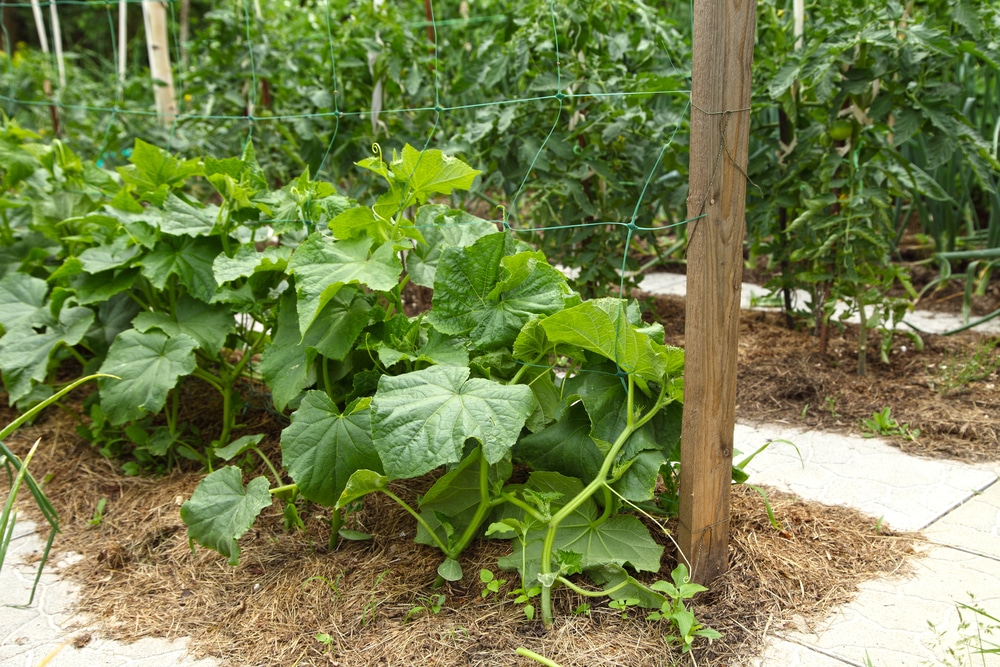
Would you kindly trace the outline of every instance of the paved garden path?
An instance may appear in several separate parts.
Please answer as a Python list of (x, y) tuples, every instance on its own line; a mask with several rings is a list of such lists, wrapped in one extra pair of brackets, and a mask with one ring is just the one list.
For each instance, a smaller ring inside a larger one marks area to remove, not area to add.
[[(752, 425), (740, 423), (736, 431), (736, 447), (750, 453), (769, 440), (789, 440), (795, 447), (775, 442), (748, 466), (752, 481), (789, 491), (805, 499), (850, 506), (872, 516), (872, 530), (880, 520), (897, 530), (922, 531), (928, 542), (917, 547), (922, 557), (913, 559), (912, 575), (892, 576), (865, 582), (854, 601), (835, 610), (825, 620), (811, 625), (799, 620), (770, 630), (765, 652), (749, 662), (754, 667), (841, 667), (845, 666), (910, 667), (942, 664), (947, 649), (957, 646), (960, 623), (957, 604), (969, 602), (972, 593), (976, 603), (997, 618), (1000, 611), (1000, 463), (980, 466), (911, 457), (879, 440), (795, 429), (781, 424)], [(218, 663), (209, 659), (195, 660), (187, 653), (185, 640), (146, 639), (129, 645), (103, 639), (74, 612), (75, 586), (61, 579), (58, 572), (66, 563), (53, 563), (44, 573), (34, 605), (26, 608), (12, 606), (27, 602), (35, 568), (24, 559), (40, 552), (42, 544), (27, 521), (19, 525), (0, 578), (0, 667), (35, 667), (55, 651), (49, 667), (189, 666), (212, 667)], [(661, 274), (647, 277), (642, 288), (660, 294), (684, 294), (684, 276)], [(955, 318), (944, 314), (918, 313), (907, 319), (924, 331), (944, 331), (962, 324)], [(760, 288), (744, 284), (744, 307), (750, 307)], [(1000, 656), (988, 656), (967, 664), (1000, 667)], [(993, 333), (1000, 332), (1000, 320), (979, 329)]]

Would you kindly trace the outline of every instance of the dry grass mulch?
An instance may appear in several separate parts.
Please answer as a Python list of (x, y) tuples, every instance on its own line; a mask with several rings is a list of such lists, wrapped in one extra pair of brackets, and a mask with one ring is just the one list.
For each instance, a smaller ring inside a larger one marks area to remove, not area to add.
[[(63, 529), (55, 548), (84, 554), (65, 575), (82, 583), (80, 607), (104, 634), (126, 641), (146, 636), (190, 636), (195, 653), (215, 656), (227, 665), (534, 665), (513, 652), (522, 645), (565, 666), (624, 665), (639, 667), (693, 662), (670, 649), (662, 638), (669, 628), (646, 620), (642, 610), (631, 610), (626, 618), (600, 601), (587, 616), (571, 614), (584, 598), (564, 589), (555, 594), (556, 625), (546, 633), (537, 621), (529, 622), (508, 594), (516, 585), (516, 573), (499, 573), (494, 561), (509, 548), (504, 542), (486, 541), (473, 546), (463, 558), (466, 579), (437, 590), (430, 588), (440, 557), (435, 550), (413, 543), (413, 520), (383, 495), (370, 500), (352, 520), (374, 536), (370, 542), (347, 542), (329, 552), (326, 508), (301, 508), (308, 532), (291, 535), (283, 530), (281, 505), (276, 502), (244, 539), (240, 566), (231, 568), (222, 557), (199, 547), (192, 553), (177, 510), (201, 478), (195, 471), (179, 471), (161, 478), (122, 477), (115, 466), (74, 435), (70, 416), (51, 412), (45, 420), (15, 435), (7, 443), (22, 454), (38, 436), (44, 444), (32, 466), (59, 511)], [(735, 486), (732, 493), (731, 570), (693, 605), (699, 620), (725, 634), (710, 646), (702, 641), (694, 653), (698, 665), (735, 665), (758, 652), (767, 630), (814, 617), (851, 598), (859, 581), (905, 570), (915, 536), (876, 531), (874, 520), (853, 510), (810, 503), (772, 490), (769, 497), (783, 530), (775, 530), (768, 521), (762, 499), (750, 489)], [(477, 572), (487, 567), (508, 581), (498, 595), (483, 599)], [(425, 611), (407, 620), (411, 610), (444, 593), (445, 604), (438, 614)], [(99, 498), (108, 498), (100, 526), (87, 525)], [(428, 481), (401, 486), (398, 491), (410, 499), (423, 490)], [(676, 565), (669, 539), (665, 537), (664, 574)]]

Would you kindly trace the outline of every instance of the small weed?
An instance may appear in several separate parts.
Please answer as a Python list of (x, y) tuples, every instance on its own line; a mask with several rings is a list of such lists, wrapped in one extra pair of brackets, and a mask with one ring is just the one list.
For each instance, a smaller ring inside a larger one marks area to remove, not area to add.
[(410, 609), (403, 620), (404, 624), (414, 618), (425, 612), (428, 612), (435, 615), (441, 612), (447, 597), (443, 594), (439, 594), (428, 598), (423, 598), (419, 600), (420, 604)]
[(315, 638), (318, 642), (328, 647), (333, 643), (333, 637), (326, 633), (316, 633)]
[(377, 609), (385, 600), (375, 600), (377, 587), (390, 572), (390, 569), (386, 569), (378, 576), (373, 584), (369, 601), (365, 606), (363, 610), (362, 623), (362, 627), (366, 627), (369, 622), (374, 623), (376, 616)]
[(708, 589), (702, 585), (691, 583), (686, 566), (682, 563), (677, 566), (670, 575), (673, 583), (661, 580), (654, 583), (651, 588), (661, 593), (667, 598), (662, 604), (660, 611), (651, 613), (646, 617), (650, 620), (666, 620), (672, 624), (677, 634), (664, 637), (669, 644), (679, 645), (685, 654), (691, 650), (695, 637), (704, 637), (710, 640), (722, 637), (719, 632), (701, 625), (690, 610), (685, 606), (685, 601), (697, 594)]
[(524, 614), (527, 620), (533, 620), (535, 613), (535, 606), (530, 601), (541, 594), (541, 586), (535, 586), (527, 589), (523, 588), (518, 588), (509, 594), (515, 596), (514, 603), (522, 605)]
[(481, 593), (481, 597), (485, 599), (491, 595), (497, 595), (501, 587), (505, 584), (507, 580), (496, 578), (493, 572), (487, 569), (482, 569), (480, 572), (480, 581), (485, 585)]
[(970, 603), (956, 603), (958, 618), (957, 637), (945, 637), (947, 633), (928, 621), (928, 625), (936, 634), (933, 642), (940, 651), (938, 662), (933, 663), (952, 667), (974, 667), (994, 664), (992, 656), (1000, 655), (1000, 644), (994, 638), (1000, 631), (1000, 618), (987, 612), (977, 603), (973, 594), (969, 593)]
[(887, 406), (880, 411), (873, 412), (872, 417), (863, 421), (862, 427), (866, 432), (863, 437), (890, 436), (898, 436), (910, 441), (915, 441), (920, 434), (920, 430), (910, 427), (908, 423), (900, 423), (891, 415), (891, 408)]
[(983, 379), (1000, 369), (1000, 337), (980, 343), (969, 355), (962, 357), (954, 356), (946, 363), (940, 364), (934, 373), (933, 386), (942, 397), (966, 389), (969, 383)]
[(830, 414), (833, 419), (839, 419), (840, 415), (836, 410), (836, 406), (837, 398), (828, 396), (825, 399), (826, 407)]
[(806, 403), (800, 412), (800, 418), (804, 420), (805, 419), (807, 418), (809, 407), (810, 409), (810, 404)]
[(104, 516), (104, 512), (107, 502), (107, 498), (101, 498), (98, 502), (93, 517), (87, 521), (87, 524), (91, 526), (97, 526), (101, 525)]

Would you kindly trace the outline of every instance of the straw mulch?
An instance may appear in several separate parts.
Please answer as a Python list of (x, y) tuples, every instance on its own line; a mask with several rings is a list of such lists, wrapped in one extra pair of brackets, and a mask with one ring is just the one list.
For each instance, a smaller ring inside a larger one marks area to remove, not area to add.
[[(147, 636), (189, 636), (194, 653), (218, 657), (224, 665), (483, 665), (535, 665), (514, 655), (520, 645), (568, 666), (739, 665), (760, 651), (764, 636), (791, 623), (798, 627), (851, 598), (859, 581), (906, 571), (915, 536), (876, 530), (875, 521), (852, 510), (809, 503), (772, 490), (768, 495), (782, 529), (770, 525), (760, 496), (745, 487), (732, 489), (731, 571), (694, 602), (699, 620), (725, 634), (711, 645), (701, 640), (692, 655), (681, 656), (665, 644), (666, 625), (646, 621), (642, 610), (615, 611), (599, 601), (587, 615), (572, 615), (584, 599), (563, 589), (556, 594), (556, 624), (546, 633), (538, 622), (529, 622), (508, 593), (516, 587), (516, 573), (499, 573), (494, 562), (508, 549), (507, 543), (486, 541), (473, 546), (464, 556), (465, 580), (436, 590), (430, 587), (441, 557), (435, 550), (413, 543), (413, 520), (382, 495), (367, 501), (351, 521), (374, 536), (370, 542), (347, 542), (328, 552), (327, 509), (302, 507), (307, 533), (289, 534), (282, 529), (282, 507), (276, 502), (244, 539), (240, 566), (231, 568), (222, 557), (199, 547), (192, 553), (177, 510), (200, 479), (195, 471), (179, 471), (158, 479), (127, 477), (74, 435), (71, 416), (52, 412), (44, 420), (7, 441), (22, 454), (37, 436), (45, 444), (32, 466), (61, 514), (63, 529), (55, 548), (84, 554), (65, 574), (82, 584), (80, 608), (104, 635), (128, 641)], [(482, 598), (478, 572), (486, 567), (507, 580), (499, 595)], [(98, 526), (87, 525), (100, 498), (108, 498), (103, 520)], [(396, 489), (411, 500), (428, 485), (426, 480)], [(417, 607), (428, 607), (438, 594), (446, 595), (440, 612), (410, 613)], [(675, 564), (668, 538), (662, 576)]]

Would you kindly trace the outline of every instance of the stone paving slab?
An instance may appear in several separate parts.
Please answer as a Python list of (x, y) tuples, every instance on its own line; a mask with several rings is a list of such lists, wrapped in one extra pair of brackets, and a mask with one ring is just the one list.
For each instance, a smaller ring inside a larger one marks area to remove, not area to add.
[[(962, 317), (955, 314), (918, 310), (906, 315), (904, 320), (922, 331), (930, 333), (940, 333), (956, 329), (967, 324)], [(639, 283), (639, 289), (652, 294), (665, 295), (686, 296), (686, 276), (681, 274), (661, 273), (652, 273), (644, 276)], [(761, 286), (749, 283), (742, 283), (741, 298), (741, 309), (778, 310), (774, 308), (759, 306), (770, 293)], [(1000, 333), (1000, 318), (995, 318), (974, 328), (979, 333), (993, 334)], [(804, 290), (794, 290), (793, 303), (798, 307), (804, 307), (809, 298)], [(856, 324), (860, 320), (854, 316), (845, 320)], [(834, 318), (844, 309), (835, 310)]]
[(995, 484), (982, 493), (974, 496), (970, 500), (929, 527), (923, 532), (928, 539), (939, 544), (963, 549), (1000, 560), (1000, 484)]
[[(79, 587), (59, 577), (59, 570), (67, 566), (73, 557), (48, 565), (40, 580), (33, 604), (29, 607), (18, 606), (28, 602), (37, 567), (36, 560), (42, 553), (44, 542), (34, 531), (35, 525), (30, 522), (19, 522), (14, 533), (21, 536), (12, 540), (0, 577), (0, 667), (35, 667), (55, 652), (47, 667), (214, 667), (218, 664), (210, 659), (196, 660), (187, 653), (187, 640), (144, 639), (130, 644), (99, 638), (73, 610)], [(78, 639), (79, 649), (73, 644)]]
[[(945, 664), (948, 649), (959, 649), (960, 623), (957, 603), (970, 603), (970, 593), (974, 593), (976, 604), (995, 616), (1000, 608), (1000, 562), (947, 547), (930, 546), (921, 557), (911, 561), (915, 575), (906, 578), (890, 577), (862, 583), (857, 598), (839, 609), (809, 632), (779, 630), (762, 658), (753, 664), (763, 667), (786, 667), (790, 655), (798, 656), (801, 665), (824, 664), (809, 647), (840, 660), (841, 664), (864, 665), (867, 658), (875, 667), (910, 667)], [(1000, 667), (1000, 656), (970, 656), (964, 664)], [(975, 617), (964, 611), (965, 620)], [(974, 632), (970, 627), (964, 634)]]
[(735, 447), (746, 456), (770, 440), (786, 440), (796, 445), (776, 441), (746, 466), (752, 483), (767, 484), (810, 500), (832, 505), (847, 505), (884, 521), (895, 530), (906, 531), (921, 530), (996, 482), (997, 476), (992, 471), (957, 462), (912, 457), (878, 439), (806, 430), (772, 424), (761, 426), (736, 424)]

